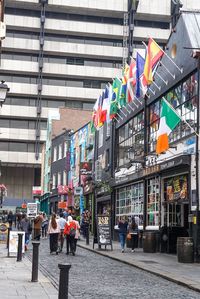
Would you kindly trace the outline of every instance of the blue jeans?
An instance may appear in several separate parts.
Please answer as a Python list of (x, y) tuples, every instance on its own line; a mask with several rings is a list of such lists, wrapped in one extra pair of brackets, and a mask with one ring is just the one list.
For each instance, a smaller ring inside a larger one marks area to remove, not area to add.
[(125, 245), (126, 235), (126, 233), (119, 233), (119, 237), (121, 248), (122, 249), (124, 249)]

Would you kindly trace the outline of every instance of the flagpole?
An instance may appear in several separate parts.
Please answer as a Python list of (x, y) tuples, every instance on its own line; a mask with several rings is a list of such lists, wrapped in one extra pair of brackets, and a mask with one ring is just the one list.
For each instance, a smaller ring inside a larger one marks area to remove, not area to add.
[(126, 108), (126, 105), (125, 105), (121, 108), (125, 108), (128, 113), (132, 113)]
[(152, 83), (156, 86), (159, 91), (161, 90), (161, 86), (159, 86), (153, 81)]
[(179, 68), (179, 67), (172, 59), (160, 46), (156, 43), (154, 39), (152, 39), (154, 42), (159, 48), (163, 53), (174, 65), (175, 67), (176, 65), (176, 68), (181, 72), (179, 73), (183, 73), (183, 68)]
[(112, 118), (115, 119), (119, 124), (119, 121), (116, 117)]
[(164, 64), (160, 61), (160, 63), (165, 69), (172, 77), (174, 80), (175, 78), (175, 74), (173, 75)]
[(155, 95), (155, 91), (154, 91), (149, 87), (148, 86), (148, 90), (150, 90), (150, 92), (154, 95)]
[(182, 116), (180, 116), (171, 104), (163, 97), (162, 98), (164, 101), (174, 112), (188, 127), (194, 132), (196, 136), (200, 137), (199, 135), (194, 129), (187, 121), (182, 118)]
[(164, 82), (166, 86), (168, 85), (168, 81), (166, 81), (161, 77), (159, 73), (155, 72), (155, 76), (156, 75)]
[(117, 117), (118, 115), (120, 119), (123, 120), (123, 116), (122, 118), (119, 113), (116, 113)]
[[(132, 111), (134, 112), (134, 110), (128, 102), (127, 103), (127, 104)], [(136, 107), (138, 108), (137, 105)]]

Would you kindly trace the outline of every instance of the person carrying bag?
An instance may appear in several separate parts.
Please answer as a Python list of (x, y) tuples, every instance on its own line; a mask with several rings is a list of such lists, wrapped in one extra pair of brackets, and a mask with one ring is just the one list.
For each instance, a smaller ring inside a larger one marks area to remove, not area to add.
[(64, 234), (66, 237), (66, 253), (68, 256), (69, 252), (69, 246), (71, 251), (72, 255), (75, 255), (75, 238), (77, 225), (75, 221), (73, 220), (71, 216), (68, 216), (68, 220), (65, 225), (64, 230)]

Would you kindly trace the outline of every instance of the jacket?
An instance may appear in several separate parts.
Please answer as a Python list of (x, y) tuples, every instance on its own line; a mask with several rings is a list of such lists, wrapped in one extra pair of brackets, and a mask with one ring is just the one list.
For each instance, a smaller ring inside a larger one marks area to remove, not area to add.
[(129, 222), (124, 222), (124, 223), (120, 221), (118, 225), (119, 230), (119, 234), (120, 233), (126, 234), (127, 233), (128, 223)]

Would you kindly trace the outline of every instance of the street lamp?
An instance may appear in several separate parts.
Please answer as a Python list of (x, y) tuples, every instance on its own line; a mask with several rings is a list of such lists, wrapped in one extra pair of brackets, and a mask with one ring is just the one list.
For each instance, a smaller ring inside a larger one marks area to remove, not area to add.
[(6, 83), (5, 85), (5, 81), (2, 80), (0, 84), (0, 104), (2, 108), (2, 105), (5, 101), (7, 93), (7, 91), (8, 93), (10, 89), (8, 87)]

